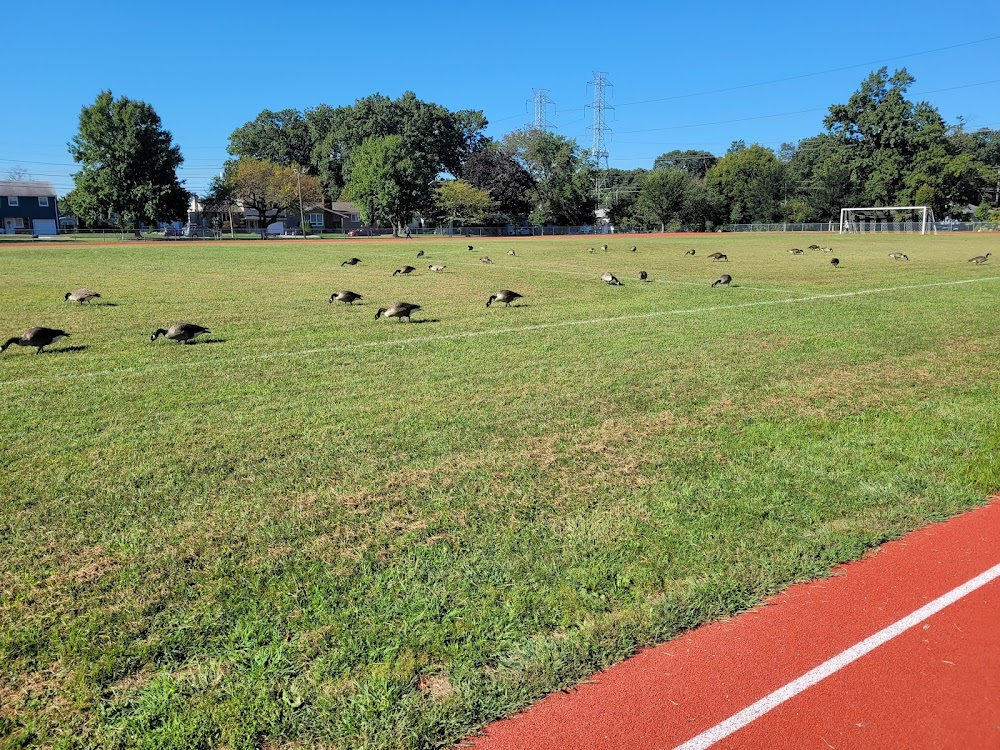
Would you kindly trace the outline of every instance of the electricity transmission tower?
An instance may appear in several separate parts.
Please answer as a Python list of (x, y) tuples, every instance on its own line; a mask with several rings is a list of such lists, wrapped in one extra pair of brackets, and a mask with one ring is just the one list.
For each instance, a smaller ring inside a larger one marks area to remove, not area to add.
[(593, 123), (590, 127), (593, 139), (592, 156), (596, 161), (598, 168), (608, 169), (608, 158), (607, 143), (610, 142), (611, 130), (606, 123), (606, 111), (615, 109), (606, 103), (606, 89), (614, 87), (608, 80), (606, 73), (594, 71), (594, 79), (587, 84), (593, 88), (593, 103), (586, 105), (586, 108), (591, 109), (593, 114)]
[(551, 127), (548, 121), (548, 108), (550, 105), (554, 107), (555, 103), (548, 95), (548, 90), (542, 89), (532, 89), (533, 93), (533, 97), (526, 102), (533, 104), (533, 110), (534, 114), (531, 129), (536, 130), (547, 131)]

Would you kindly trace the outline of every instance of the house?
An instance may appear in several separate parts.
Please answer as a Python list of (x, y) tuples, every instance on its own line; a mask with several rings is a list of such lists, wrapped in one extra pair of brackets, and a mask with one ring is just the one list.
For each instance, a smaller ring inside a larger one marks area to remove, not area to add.
[[(329, 208), (322, 204), (317, 204), (304, 208), (303, 215), (312, 232), (346, 233), (350, 231), (359, 229), (363, 226), (357, 209), (352, 203), (344, 201), (334, 201)], [(286, 223), (288, 227), (299, 227), (299, 216), (297, 211), (293, 210), (288, 212)]]
[(56, 235), (58, 231), (58, 217), (56, 193), (51, 183), (40, 181), (0, 181), (0, 227), (3, 233), (10, 234), (20, 233), (36, 235)]

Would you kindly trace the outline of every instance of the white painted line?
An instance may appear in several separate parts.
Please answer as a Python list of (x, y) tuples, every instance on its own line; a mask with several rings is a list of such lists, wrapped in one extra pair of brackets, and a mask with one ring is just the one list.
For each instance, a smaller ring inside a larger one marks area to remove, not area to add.
[(676, 750), (704, 750), (758, 719), (770, 711), (882, 645), (932, 616), (967, 595), (1000, 577), (1000, 563), (981, 574), (941, 596), (880, 631), (849, 648), (746, 708), (677, 747)]
[(30, 377), (0, 382), (0, 387), (108, 376), (134, 374), (206, 365), (220, 365), (352, 351), (363, 349), (399, 346), (439, 341), (457, 340), (577, 326), (648, 319), (676, 315), (686, 315), (743, 309), (763, 306), (784, 305), (909, 290), (951, 286), (1000, 280), (998, 276), (950, 281), (814, 295), (776, 300), (762, 300), (730, 305), (718, 305), (695, 308), (667, 310), (619, 316), (572, 320), (513, 327), (491, 329), (350, 344), (293, 351), (271, 352), (224, 358), (206, 358), (197, 360), (139, 367)]

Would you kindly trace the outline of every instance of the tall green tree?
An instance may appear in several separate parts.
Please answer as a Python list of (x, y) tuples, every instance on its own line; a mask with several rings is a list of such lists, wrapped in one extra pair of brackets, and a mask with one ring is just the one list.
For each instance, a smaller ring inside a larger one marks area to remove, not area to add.
[(686, 194), (691, 187), (694, 178), (686, 171), (677, 167), (654, 169), (648, 176), (643, 185), (639, 200), (640, 206), (660, 224), (660, 231), (665, 231), (667, 225), (679, 220), (684, 204)]
[(784, 217), (783, 203), (786, 185), (785, 166), (770, 149), (756, 144), (749, 147), (732, 149), (706, 174), (705, 186), (721, 198), (730, 222), (735, 223), (770, 222), (781, 221)]
[(346, 165), (345, 174), (347, 181), (346, 196), (357, 206), (362, 219), (368, 226), (384, 222), (392, 225), (397, 236), (419, 209), (428, 205), (433, 206), (434, 196), (433, 184), (424, 180), (425, 175), (417, 166), (401, 136), (371, 137), (353, 149)]
[(81, 171), (74, 174), (72, 206), (79, 216), (91, 224), (116, 223), (123, 229), (158, 220), (178, 220), (186, 217), (189, 195), (177, 178), (177, 170), (184, 160), (170, 133), (163, 129), (160, 118), (149, 104), (123, 97), (116, 100), (108, 89), (101, 92), (92, 106), (81, 108), (78, 133), (69, 144), (69, 151), (74, 161), (82, 165)]
[(465, 159), (461, 171), (463, 180), (475, 187), (488, 192), (497, 213), (497, 219), (506, 223), (518, 222), (528, 217), (532, 207), (531, 192), (535, 186), (535, 182), (530, 173), (497, 143), (490, 141)]
[(524, 166), (535, 182), (532, 192), (533, 208), (529, 217), (534, 224), (585, 225), (594, 223), (596, 203), (595, 193), (597, 172), (587, 153), (581, 150), (575, 141), (546, 131), (527, 129), (508, 134), (504, 139), (504, 148)]
[(494, 209), (494, 204), (489, 192), (476, 187), (464, 180), (444, 180), (437, 185), (437, 204), (439, 217), (450, 224), (471, 225), (483, 224), (489, 218)]
[(233, 131), (229, 138), (228, 150), (231, 155), (268, 161), (286, 167), (312, 168), (312, 152), (313, 146), (306, 120), (300, 112), (294, 109), (286, 109), (275, 112), (265, 109), (256, 118)]

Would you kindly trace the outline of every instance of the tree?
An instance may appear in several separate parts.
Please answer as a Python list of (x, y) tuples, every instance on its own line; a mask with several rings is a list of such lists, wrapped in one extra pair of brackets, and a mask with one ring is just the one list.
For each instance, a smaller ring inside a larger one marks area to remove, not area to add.
[(783, 217), (782, 202), (785, 196), (785, 168), (772, 151), (759, 145), (755, 144), (749, 147), (731, 150), (706, 175), (705, 186), (719, 195), (728, 211), (729, 222), (740, 223), (781, 221)]
[(283, 166), (309, 169), (311, 165), (312, 144), (309, 129), (302, 114), (293, 109), (286, 109), (276, 112), (265, 109), (256, 118), (233, 131), (229, 138), (228, 152), (234, 156), (265, 160)]
[(660, 231), (665, 231), (666, 225), (678, 220), (684, 204), (685, 196), (693, 180), (689, 173), (677, 167), (654, 169), (645, 180), (639, 199), (640, 206), (660, 223)]
[[(235, 162), (229, 161), (225, 165), (223, 174), (213, 177), (207, 193), (200, 198), (202, 210), (205, 214), (214, 215), (213, 225), (220, 229), (223, 225), (227, 216), (231, 216), (233, 209), (237, 206), (239, 199), (234, 182), (233, 169)], [(235, 231), (231, 223), (230, 229)]]
[(702, 179), (709, 169), (717, 163), (718, 158), (709, 152), (701, 150), (672, 150), (657, 157), (654, 162), (653, 169), (679, 168)]
[(183, 161), (179, 148), (173, 144), (171, 133), (162, 129), (160, 118), (149, 104), (123, 97), (115, 100), (111, 91), (101, 91), (93, 105), (82, 108), (78, 133), (69, 144), (69, 150), (75, 162), (82, 164), (82, 170), (74, 175), (73, 207), (81, 217), (91, 223), (113, 222), (123, 228), (157, 220), (172, 220), (184, 218), (188, 207), (188, 192), (181, 187), (176, 171)]
[(490, 194), (486, 191), (478, 188), (463, 180), (446, 180), (439, 183), (437, 189), (437, 206), (441, 217), (450, 223), (469, 224), (480, 224), (484, 222), (494, 207)]
[(593, 195), (596, 173), (594, 166), (586, 153), (582, 152), (575, 141), (546, 131), (527, 129), (508, 134), (504, 139), (504, 148), (525, 167), (536, 184), (531, 192), (533, 207), (530, 218), (534, 224), (581, 225), (593, 223), (595, 217), (596, 200)]
[(34, 179), (28, 169), (19, 164), (12, 166), (6, 170), (6, 179), (13, 181), (30, 181)]
[(283, 214), (299, 206), (299, 185), (303, 203), (313, 205), (322, 201), (323, 196), (321, 183), (316, 177), (309, 175), (297, 175), (295, 169), (268, 161), (249, 158), (241, 158), (226, 169), (227, 198), (237, 200), (246, 208), (252, 209), (259, 216), (261, 236), (266, 239), (266, 227)]
[(345, 167), (345, 176), (347, 180), (346, 195), (358, 207), (362, 220), (369, 225), (385, 222), (392, 224), (396, 236), (420, 207), (433, 204), (432, 183), (424, 181), (424, 176), (416, 165), (401, 137), (396, 134), (384, 137), (368, 139), (352, 151)]
[(520, 221), (527, 217), (531, 209), (531, 192), (535, 185), (535, 181), (524, 167), (502, 149), (498, 143), (491, 141), (482, 148), (472, 153), (464, 162), (462, 168), (462, 178), (471, 185), (487, 192), (492, 201), (501, 221), (509, 223)]

